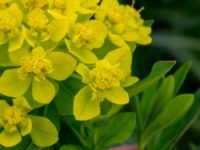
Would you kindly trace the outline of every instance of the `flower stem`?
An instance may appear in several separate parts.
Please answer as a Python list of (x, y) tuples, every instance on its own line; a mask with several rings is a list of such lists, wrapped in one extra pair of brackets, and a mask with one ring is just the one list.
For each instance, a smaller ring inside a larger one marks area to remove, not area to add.
[(142, 150), (140, 142), (141, 142), (141, 136), (143, 128), (143, 124), (141, 112), (140, 103), (138, 96), (135, 96), (135, 102), (136, 114), (138, 122), (138, 126), (139, 130), (138, 137), (139, 141), (138, 139), (138, 149), (141, 150)]
[(72, 131), (76, 136), (81, 143), (84, 147), (89, 147), (88, 143), (87, 143), (80, 133), (73, 127), (74, 126), (69, 123), (69, 121), (68, 123), (64, 117), (64, 121)]

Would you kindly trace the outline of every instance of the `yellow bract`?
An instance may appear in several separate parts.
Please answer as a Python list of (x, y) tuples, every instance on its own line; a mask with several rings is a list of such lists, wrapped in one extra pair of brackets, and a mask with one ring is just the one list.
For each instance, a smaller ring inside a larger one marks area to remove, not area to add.
[(116, 66), (111, 66), (111, 65), (108, 61), (104, 60), (103, 61), (99, 61), (95, 68), (92, 71), (93, 80), (92, 85), (96, 90), (102, 90), (111, 88), (120, 87), (120, 81), (119, 77), (121, 72)]
[(36, 29), (36, 30), (39, 29), (39, 30), (42, 29), (46, 28), (46, 27), (49, 22), (49, 20), (45, 14), (44, 10), (40, 9), (41, 8), (37, 8), (33, 10), (28, 14), (28, 24), (29, 24), (31, 28)]
[(32, 75), (36, 76), (38, 80), (44, 79), (44, 78), (47, 73), (51, 73), (53, 70), (52, 65), (50, 61), (44, 58), (44, 56), (37, 55), (33, 55), (31, 56), (25, 56), (22, 60), (22, 66), (19, 68), (18, 73), (20, 79), (26, 79), (29, 75), (33, 74)]
[(17, 130), (16, 125), (20, 123), (22, 119), (22, 113), (20, 109), (15, 106), (12, 106), (10, 107), (5, 111), (3, 121), (4, 122), (4, 126), (5, 130), (11, 133)]

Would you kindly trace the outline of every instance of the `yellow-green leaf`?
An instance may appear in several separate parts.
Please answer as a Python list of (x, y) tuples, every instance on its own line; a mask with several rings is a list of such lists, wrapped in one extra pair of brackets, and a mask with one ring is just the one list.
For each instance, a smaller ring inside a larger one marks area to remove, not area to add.
[(35, 145), (39, 146), (40, 147), (48, 147), (54, 144), (58, 141), (58, 133), (56, 128), (50, 120), (44, 117), (36, 116), (28, 116), (31, 118), (32, 122), (32, 130), (30, 134), (31, 137)]
[(32, 88), (32, 94), (34, 99), (38, 102), (43, 104), (47, 104), (51, 102), (54, 97), (56, 93), (54, 85), (47, 79), (45, 79), (40, 81), (34, 80), (33, 79)]
[(19, 144), (21, 140), (21, 136), (19, 132), (20, 131), (17, 131), (13, 133), (6, 132), (4, 129), (4, 131), (0, 133), (0, 144), (4, 146), (5, 147), (12, 147), (18, 144), (18, 142)]
[(115, 88), (105, 89), (104, 92), (106, 97), (110, 102), (121, 105), (126, 104), (129, 102), (129, 96), (128, 94), (123, 88), (119, 87), (120, 88)]
[(2, 93), (4, 95), (14, 97), (19, 97), (23, 95), (25, 93), (29, 86), (31, 82), (31, 78), (23, 79), (24, 80), (19, 79), (17, 72), (17, 69), (9, 69), (7, 70), (3, 73), (3, 74), (0, 79), (0, 93)]
[(75, 95), (74, 102), (74, 115), (76, 119), (81, 121), (86, 120), (92, 119), (100, 114), (100, 102), (97, 100), (93, 100), (92, 95), (93, 92), (89, 86), (85, 86)]
[(76, 62), (74, 58), (68, 54), (59, 52), (53, 52), (46, 56), (47, 60), (48, 59), (52, 62), (53, 70), (50, 74), (46, 75), (56, 80), (60, 80), (58, 81), (64, 80), (71, 75), (74, 71), (76, 66)]

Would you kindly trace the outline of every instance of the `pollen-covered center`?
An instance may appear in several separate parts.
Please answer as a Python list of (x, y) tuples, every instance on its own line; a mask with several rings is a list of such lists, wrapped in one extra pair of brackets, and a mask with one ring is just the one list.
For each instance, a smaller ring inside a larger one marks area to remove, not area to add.
[(4, 126), (5, 130), (11, 133), (16, 131), (17, 129), (17, 127), (16, 126), (21, 122), (22, 118), (22, 113), (20, 109), (15, 106), (12, 106), (8, 108), (4, 113), (4, 119), (3, 117)]
[(28, 24), (29, 24), (31, 28), (38, 30), (44, 29), (46, 28), (48, 23), (49, 23), (49, 19), (47, 17), (45, 13), (42, 9), (38, 8), (37, 8), (33, 10), (28, 14)]
[(119, 76), (121, 72), (120, 71), (120, 70), (115, 67), (111, 66), (109, 62), (105, 61), (107, 62), (100, 62), (103, 63), (97, 66), (97, 67), (92, 70), (93, 80), (92, 85), (95, 89), (100, 90), (108, 89), (111, 88), (120, 87), (120, 83)]
[(8, 10), (4, 10), (6, 11), (1, 11), (0, 14), (0, 30), (7, 31), (9, 31), (13, 29), (17, 26), (17, 22), (16, 17)]
[(52, 72), (52, 65), (50, 61), (41, 56), (35, 55), (31, 55), (33, 56), (25, 56), (22, 60), (22, 66), (19, 68), (18, 73), (18, 74), (21, 79), (25, 79), (26, 78), (30, 75), (33, 75), (39, 79), (39, 80), (44, 79), (45, 75), (51, 72)]
[(78, 24), (75, 28), (75, 35), (72, 40), (73, 45), (78, 48), (86, 47), (88, 45), (93, 43), (96, 39), (96, 31), (90, 27), (88, 26), (79, 24), (79, 26)]

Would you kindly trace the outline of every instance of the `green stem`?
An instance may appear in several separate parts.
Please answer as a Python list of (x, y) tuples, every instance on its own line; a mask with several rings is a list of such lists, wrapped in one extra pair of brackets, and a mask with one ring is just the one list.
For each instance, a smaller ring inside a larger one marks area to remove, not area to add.
[[(73, 132), (77, 137), (79, 141), (80, 141), (83, 146), (88, 147), (89, 147), (88, 143), (86, 142), (82, 136), (73, 126), (74, 125), (72, 125), (66, 121), (64, 122), (67, 123), (68, 126)], [(64, 120), (65, 120), (65, 119), (64, 118)]]
[(138, 96), (135, 96), (135, 104), (136, 112), (138, 123), (139, 132), (138, 135), (139, 138), (137, 139), (139, 139), (138, 144), (138, 149), (141, 150), (142, 150), (141, 145), (141, 135), (143, 128), (143, 124), (141, 112), (140, 106), (140, 102)]
[(80, 75), (74, 73), (70, 76), (73, 78), (80, 80), (82, 80)]

